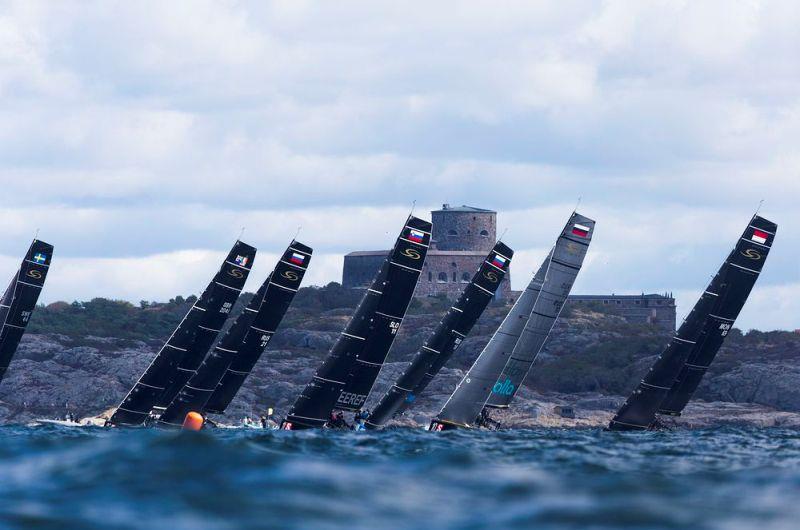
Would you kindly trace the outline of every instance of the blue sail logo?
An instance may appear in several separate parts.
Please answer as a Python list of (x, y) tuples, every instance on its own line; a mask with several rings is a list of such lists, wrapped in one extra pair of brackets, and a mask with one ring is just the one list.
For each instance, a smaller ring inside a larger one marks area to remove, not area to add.
[(512, 395), (515, 389), (515, 386), (508, 377), (505, 381), (499, 381), (493, 386), (492, 392), (496, 394), (508, 396)]

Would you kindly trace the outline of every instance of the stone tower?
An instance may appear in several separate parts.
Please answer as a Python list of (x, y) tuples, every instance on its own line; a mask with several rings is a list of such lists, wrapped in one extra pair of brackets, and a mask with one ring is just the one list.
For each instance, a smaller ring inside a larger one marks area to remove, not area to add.
[(497, 212), (468, 206), (452, 207), (448, 204), (444, 204), (442, 209), (432, 211), (433, 233), (434, 248), (443, 251), (481, 251), (485, 253), (489, 252), (496, 242), (497, 220)]

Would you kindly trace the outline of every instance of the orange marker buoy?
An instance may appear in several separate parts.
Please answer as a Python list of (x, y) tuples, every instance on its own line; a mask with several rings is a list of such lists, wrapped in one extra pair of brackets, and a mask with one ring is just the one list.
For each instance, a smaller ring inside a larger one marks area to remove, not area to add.
[(201, 430), (203, 426), (205, 421), (203, 417), (200, 413), (192, 411), (187, 414), (183, 423), (182, 430), (197, 431)]

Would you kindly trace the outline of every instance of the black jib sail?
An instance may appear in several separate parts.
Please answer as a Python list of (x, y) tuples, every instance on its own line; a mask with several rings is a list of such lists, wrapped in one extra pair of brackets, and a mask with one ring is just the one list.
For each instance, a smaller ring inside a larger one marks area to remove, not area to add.
[(777, 229), (777, 224), (755, 215), (734, 248), (677, 332), (670, 343), (610, 423), (609, 428), (613, 430), (646, 430), (656, 425), (656, 414), (660, 411), (675, 414), (682, 411), (731, 328), (755, 283), (765, 262)]
[(531, 367), (555, 324), (580, 270), (592, 238), (595, 221), (574, 212), (557, 241), (548, 264), (544, 280), (529, 319), (502, 373), (493, 387), (486, 406), (496, 408), (507, 408), (529, 372)]
[(160, 417), (160, 423), (180, 426), (189, 411), (223, 413), (238, 391), (262, 354), (286, 313), (301, 283), (311, 259), (312, 249), (294, 240), (281, 257), (277, 265), (246, 307), (237, 317), (233, 325), (203, 362), (196, 372)]
[(54, 246), (38, 240), (34, 240), (25, 256), (19, 269), (11, 281), (0, 301), (0, 321), (2, 325), (0, 332), (0, 382), (6, 371), (24, 333), (45, 281), (53, 253)]
[(192, 364), (199, 365), (231, 310), (246, 281), (256, 253), (255, 248), (238, 240), (214, 277), (135, 385), (125, 397), (109, 420), (108, 424), (135, 426), (144, 424), (153, 408), (163, 402), (166, 388), (172, 388), (178, 377), (185, 382), (194, 370), (178, 376), (179, 367), (187, 371)]
[[(498, 390), (498, 378), (507, 364), (522, 334), (526, 327), (546, 279), (547, 272), (555, 252), (555, 247), (548, 255), (497, 331), (486, 346), (431, 424), (431, 430), (444, 430), (456, 428), (470, 428), (478, 424), (488, 399), (494, 390)], [(566, 242), (584, 243), (593, 236), (594, 222), (583, 217), (578, 217), (585, 222), (578, 222), (574, 213), (562, 234), (567, 233)]]
[(324, 427), (334, 410), (359, 410), (368, 396), (403, 320), (425, 261), (430, 240), (431, 223), (414, 217), (409, 217), (391, 252), (382, 266), (371, 286), (366, 292), (344, 332), (340, 336), (320, 368), (294, 404), (281, 427), (287, 430)]
[(514, 251), (499, 241), (486, 258), (455, 304), (451, 307), (430, 337), (422, 347), (404, 372), (387, 392), (370, 415), (366, 424), (368, 428), (378, 428), (410, 405), (451, 357), (472, 329), (486, 308), (504, 279), (509, 268)]

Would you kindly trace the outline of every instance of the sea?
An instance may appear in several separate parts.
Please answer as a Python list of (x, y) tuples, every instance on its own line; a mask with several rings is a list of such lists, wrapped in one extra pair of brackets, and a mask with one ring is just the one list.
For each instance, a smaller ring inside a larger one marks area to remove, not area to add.
[(231, 529), (246, 528), (336, 530), (620, 529), (800, 529), (800, 431), (775, 428), (725, 428), (637, 433), (614, 433), (596, 429), (547, 429), (432, 433), (408, 429), (367, 432), (315, 431), (289, 432), (248, 429), (216, 429), (188, 432), (148, 429), (112, 429), (50, 425), (0, 425), (0, 527), (34, 529)]

